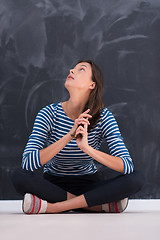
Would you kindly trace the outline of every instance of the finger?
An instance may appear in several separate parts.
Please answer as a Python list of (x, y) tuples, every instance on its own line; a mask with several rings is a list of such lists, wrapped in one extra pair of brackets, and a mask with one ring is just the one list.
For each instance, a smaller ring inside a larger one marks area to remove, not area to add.
[(78, 134), (82, 134), (83, 137), (84, 132), (85, 131), (80, 129), (76, 131), (75, 137), (77, 137)]
[(84, 130), (84, 127), (80, 125), (77, 129), (78, 130)]
[[(75, 124), (77, 125), (78, 123), (79, 125), (82, 120), (87, 121), (89, 116), (88, 115), (85, 119), (84, 117), (80, 115), (78, 119), (75, 119)], [(89, 126), (90, 124), (90, 122), (88, 121)], [(92, 116), (90, 118), (93, 116), (89, 115)]]
[(84, 114), (84, 113), (80, 115), (80, 118), (84, 117), (88, 118), (86, 117), (91, 118), (92, 118), (92, 115), (86, 114)]
[(84, 125), (84, 130), (87, 131), (88, 129), (88, 124), (86, 122)]
[(79, 132), (80, 133), (84, 132), (82, 133), (88, 132), (88, 124), (86, 123), (85, 122), (83, 126), (80, 125), (77, 129), (76, 132), (76, 136)]
[(78, 122), (78, 124), (81, 124), (88, 123), (86, 124), (90, 125), (90, 122), (86, 119), (80, 119)]
[(81, 131), (80, 130), (84, 131), (84, 126), (79, 125), (77, 128), (76, 132), (77, 134), (77, 131)]
[(91, 109), (87, 109), (87, 110), (82, 113), (88, 113), (90, 110)]

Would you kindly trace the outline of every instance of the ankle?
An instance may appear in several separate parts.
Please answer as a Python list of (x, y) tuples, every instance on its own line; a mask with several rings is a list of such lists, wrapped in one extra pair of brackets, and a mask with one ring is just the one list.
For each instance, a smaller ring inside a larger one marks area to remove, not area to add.
[(47, 206), (46, 213), (56, 213), (60, 212), (59, 202), (55, 202), (57, 203), (48, 203)]
[(96, 206), (83, 208), (84, 210), (92, 212), (103, 212), (102, 207), (102, 205), (98, 205)]
[(67, 193), (67, 200), (71, 199), (76, 197), (77, 196), (72, 194), (68, 192)]

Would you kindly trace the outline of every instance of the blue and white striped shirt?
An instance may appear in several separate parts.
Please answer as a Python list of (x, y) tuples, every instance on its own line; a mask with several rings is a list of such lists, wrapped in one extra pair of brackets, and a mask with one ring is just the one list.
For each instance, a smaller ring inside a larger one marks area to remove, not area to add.
[[(62, 107), (62, 102), (51, 104), (41, 109), (37, 115), (34, 123), (33, 130), (30, 136), (27, 144), (24, 150), (22, 162), (22, 168), (27, 170), (32, 171), (41, 167), (42, 165), (40, 161), (40, 150), (59, 140), (70, 131), (74, 124), (74, 120), (71, 119), (67, 116)], [(116, 156), (122, 158), (124, 165), (124, 174), (128, 174), (133, 172), (134, 167), (129, 153), (123, 141), (123, 139), (120, 133), (118, 125), (112, 113), (105, 107), (104, 107), (99, 120), (94, 128), (92, 128), (88, 134), (88, 144), (95, 149), (99, 149), (104, 138), (108, 144), (109, 150), (111, 155)], [(92, 157), (85, 153), (77, 146), (76, 139), (72, 139), (66, 146), (47, 163), (44, 166), (44, 172), (55, 175), (62, 176), (82, 175), (87, 174), (92, 174), (96, 172), (97, 168)]]

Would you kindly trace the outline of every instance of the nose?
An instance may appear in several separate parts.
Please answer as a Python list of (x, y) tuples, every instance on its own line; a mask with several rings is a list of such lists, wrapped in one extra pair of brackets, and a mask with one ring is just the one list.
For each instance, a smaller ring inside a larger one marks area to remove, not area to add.
[(70, 73), (74, 74), (72, 73), (74, 73), (73, 69), (70, 69)]

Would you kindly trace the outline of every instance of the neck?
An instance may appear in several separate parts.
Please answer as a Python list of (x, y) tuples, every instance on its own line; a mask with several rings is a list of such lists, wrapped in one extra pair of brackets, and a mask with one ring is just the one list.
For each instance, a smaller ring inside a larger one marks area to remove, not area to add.
[(79, 116), (82, 112), (85, 106), (87, 101), (88, 101), (88, 96), (87, 99), (83, 98), (84, 99), (78, 99), (72, 98), (70, 97), (68, 101), (66, 101), (64, 106), (65, 108), (65, 110), (68, 116), (70, 116), (70, 118), (74, 120), (79, 117)]

